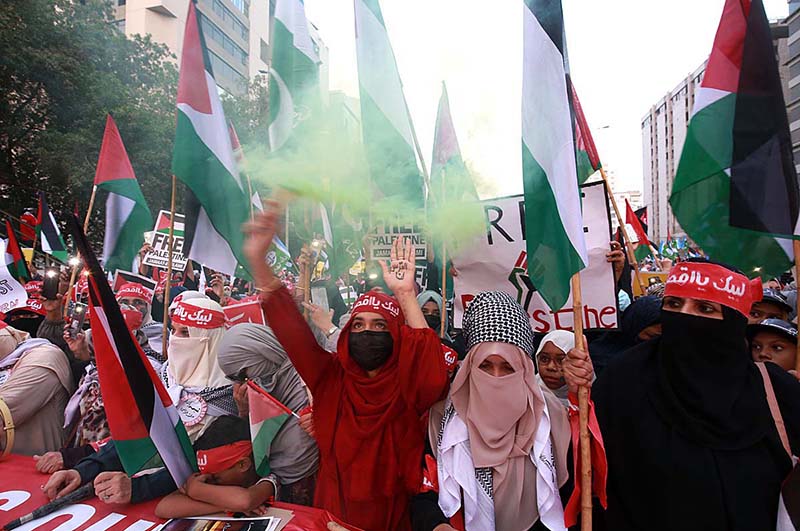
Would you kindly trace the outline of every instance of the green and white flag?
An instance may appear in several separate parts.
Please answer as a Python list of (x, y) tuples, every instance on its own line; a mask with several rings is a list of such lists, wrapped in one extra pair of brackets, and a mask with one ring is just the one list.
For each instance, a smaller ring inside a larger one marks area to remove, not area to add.
[(319, 65), (320, 61), (318, 46), (310, 36), (303, 0), (276, 0), (275, 6), (272, 42), (272, 57), (269, 82), (269, 135), (270, 149), (273, 153), (285, 146), (291, 139), (301, 122), (309, 120), (317, 111), (320, 98), (319, 75)]
[(200, 27), (197, 22), (196, 9), (192, 0), (189, 5), (184, 37), (177, 100), (177, 122), (172, 165), (173, 174), (187, 186), (186, 215), (186, 235), (187, 257), (212, 269), (231, 275), (237, 274), (237, 264), (247, 270), (247, 263), (243, 253), (244, 234), (240, 228), (249, 219), (250, 199), (247, 187), (243, 185), (236, 163), (226, 121)]
[(152, 227), (152, 215), (140, 188), (117, 127), (110, 113), (107, 117), (105, 130), (95, 175), (94, 184), (98, 191), (103, 190), (107, 191), (105, 233), (102, 263), (105, 269), (111, 271), (118, 269), (130, 270), (142, 244), (143, 233)]
[(588, 265), (576, 168), (575, 146), (568, 92), (566, 51), (561, 4), (561, 0), (523, 0), (523, 28), (522, 151), (528, 270), (529, 277), (551, 309), (559, 309), (567, 302), (570, 292), (570, 278)]
[(425, 184), (418, 167), (412, 132), (413, 128), (403, 92), (400, 76), (378, 0), (355, 0), (356, 43), (363, 141), (374, 187), (386, 198), (401, 198), (407, 205), (423, 207), (425, 194)]

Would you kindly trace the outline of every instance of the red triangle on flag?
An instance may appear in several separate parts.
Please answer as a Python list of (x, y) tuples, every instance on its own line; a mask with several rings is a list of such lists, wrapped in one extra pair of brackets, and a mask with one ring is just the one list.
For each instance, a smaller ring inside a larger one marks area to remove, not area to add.
[(204, 52), (202, 47), (194, 2), (190, 0), (188, 10), (183, 43), (177, 99), (178, 104), (185, 103), (195, 110), (205, 114), (212, 114), (211, 104), (208, 92), (208, 85), (206, 77), (206, 69), (204, 59)]
[(98, 160), (94, 182), (95, 186), (108, 181), (123, 179), (136, 179), (135, 174), (131, 164), (120, 134), (115, 122), (110, 114), (107, 116), (106, 125), (101, 148)]

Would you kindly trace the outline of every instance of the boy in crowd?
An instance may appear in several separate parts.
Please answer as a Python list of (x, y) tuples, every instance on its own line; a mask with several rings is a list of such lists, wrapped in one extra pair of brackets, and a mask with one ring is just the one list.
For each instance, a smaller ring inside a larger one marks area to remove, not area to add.
[(758, 324), (749, 324), (748, 329), (748, 337), (750, 341), (752, 358), (756, 362), (772, 362), (788, 371), (795, 369), (797, 349), (797, 328), (789, 322), (778, 319), (767, 319)]
[(155, 513), (159, 518), (175, 518), (204, 515), (222, 512), (264, 514), (266, 510), (266, 504), (274, 499), (278, 486), (276, 477), (272, 474), (260, 480), (256, 472), (247, 420), (234, 416), (222, 416), (217, 419), (194, 444), (200, 473), (190, 477), (181, 489), (163, 498), (157, 506)]

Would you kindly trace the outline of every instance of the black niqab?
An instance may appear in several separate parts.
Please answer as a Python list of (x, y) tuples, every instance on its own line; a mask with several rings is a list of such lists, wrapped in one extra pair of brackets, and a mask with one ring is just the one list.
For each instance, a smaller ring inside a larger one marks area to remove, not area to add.
[(751, 446), (768, 432), (773, 424), (770, 415), (764, 415), (763, 403), (764, 391), (762, 379), (747, 350), (746, 335), (747, 320), (742, 314), (723, 306), (724, 319), (713, 319), (669, 311), (662, 311), (662, 338), (658, 351), (659, 375), (650, 395), (658, 412), (673, 425), (674, 429), (689, 439), (708, 448), (732, 450)]
[[(744, 347), (744, 317), (725, 311), (725, 319), (720, 321), (663, 311), (663, 336), (628, 350), (611, 363), (593, 384), (592, 395), (608, 458), (608, 509), (596, 519), (595, 529), (621, 531), (713, 530), (744, 531), (775, 529), (779, 489), (791, 466), (774, 428), (757, 368), (751, 362)], [(795, 454), (800, 447), (800, 386), (792, 376), (773, 364), (767, 364)]]

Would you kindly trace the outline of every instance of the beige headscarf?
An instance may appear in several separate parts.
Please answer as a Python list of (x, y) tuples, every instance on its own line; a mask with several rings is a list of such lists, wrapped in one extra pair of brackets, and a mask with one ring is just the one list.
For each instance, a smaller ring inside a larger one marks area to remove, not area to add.
[(10, 326), (5, 327), (0, 329), (0, 361), (14, 351), (20, 343), (30, 338), (30, 335), (26, 332), (18, 330)]
[[(168, 373), (175, 382), (183, 387), (215, 388), (230, 385), (218, 363), (217, 355), (218, 345), (225, 332), (225, 327), (207, 329), (188, 326), (189, 338), (170, 337), (168, 352)], [(191, 299), (190, 305), (222, 312), (222, 308), (215, 301), (205, 298)]]
[[(536, 468), (530, 457), (537, 426), (544, 413), (545, 398), (536, 380), (533, 362), (519, 347), (506, 343), (491, 342), (478, 344), (470, 350), (451, 387), (451, 400), (458, 415), (467, 425), (472, 459), (476, 468), (492, 467), (493, 473), (493, 489), (496, 529), (506, 531), (527, 530), (538, 520), (539, 514), (536, 502)], [(568, 423), (563, 408), (550, 406), (549, 410), (551, 419), (551, 437), (554, 443), (558, 482), (561, 486), (568, 476), (565, 459), (570, 436)], [(515, 373), (495, 378), (478, 368), (491, 354), (501, 356), (511, 365)]]

